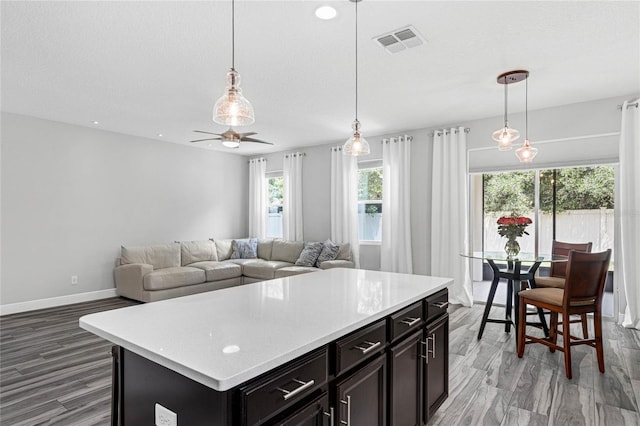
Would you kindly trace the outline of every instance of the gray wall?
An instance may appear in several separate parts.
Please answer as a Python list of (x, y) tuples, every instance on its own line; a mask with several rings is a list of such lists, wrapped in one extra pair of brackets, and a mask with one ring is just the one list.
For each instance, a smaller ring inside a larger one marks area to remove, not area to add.
[[(438, 127), (403, 131), (388, 135), (365, 135), (371, 147), (371, 154), (359, 160), (364, 161), (381, 159), (381, 139), (406, 134), (413, 136), (411, 168), (411, 213), (413, 264), (415, 274), (430, 274), (431, 207), (432, 133), (435, 129), (463, 126), (471, 129), (467, 137), (470, 164), (473, 171), (516, 170), (527, 167), (520, 164), (513, 151), (499, 152), (490, 134), (502, 125), (502, 115), (485, 119), (446, 124)], [(539, 155), (529, 167), (536, 168), (557, 165), (592, 164), (617, 161), (618, 154), (617, 136), (594, 138), (581, 138), (590, 135), (619, 132), (621, 112), (616, 109), (624, 100), (637, 98), (637, 93), (626, 96), (568, 105), (529, 112), (529, 135), (533, 145), (539, 148)], [(321, 146), (305, 147), (297, 150), (306, 153), (303, 166), (303, 186), (304, 190), (303, 207), (304, 233), (305, 240), (322, 240), (330, 237), (330, 146), (342, 145), (344, 141), (336, 141)], [(367, 269), (380, 269), (380, 251), (378, 245), (362, 245), (360, 256), (361, 267)], [(282, 157), (288, 151), (265, 155), (268, 171), (282, 170)], [(524, 113), (514, 113), (509, 116), (510, 125), (521, 131), (522, 137), (517, 141), (520, 145), (524, 139)], [(348, 136), (349, 129), (345, 129), (345, 140)], [(576, 140), (562, 141), (567, 138)]]
[[(196, 239), (237, 237), (247, 235), (248, 164), (245, 157), (202, 149), (11, 114), (2, 113), (1, 217), (2, 257), (0, 304), (9, 304), (114, 288), (113, 267), (121, 245), (139, 245)], [(71, 286), (71, 275), (78, 275), (79, 284)]]

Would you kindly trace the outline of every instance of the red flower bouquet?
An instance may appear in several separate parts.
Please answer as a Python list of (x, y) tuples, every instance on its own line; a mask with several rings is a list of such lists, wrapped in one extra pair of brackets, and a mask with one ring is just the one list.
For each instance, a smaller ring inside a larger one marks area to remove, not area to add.
[(516, 239), (517, 237), (521, 237), (526, 234), (529, 235), (525, 230), (528, 225), (532, 223), (532, 219), (522, 216), (516, 216), (513, 214), (508, 217), (500, 217), (497, 222), (499, 235), (503, 237), (507, 237), (507, 242), (505, 246), (505, 251), (510, 259), (519, 254), (520, 248), (519, 244)]

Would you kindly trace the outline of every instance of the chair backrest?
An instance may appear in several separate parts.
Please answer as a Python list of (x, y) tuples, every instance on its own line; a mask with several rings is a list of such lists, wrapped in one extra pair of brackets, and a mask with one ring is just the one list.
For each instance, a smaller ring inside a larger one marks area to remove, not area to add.
[[(584, 243), (567, 243), (554, 240), (552, 244), (552, 255), (568, 256), (570, 251), (572, 250), (584, 252), (591, 252), (592, 248), (592, 242)], [(567, 262), (555, 262), (551, 263), (550, 272), (550, 276), (553, 277), (565, 278), (566, 274)]]
[(611, 254), (611, 248), (606, 251), (594, 253), (570, 251), (567, 267), (567, 274), (565, 282), (563, 303), (565, 307), (581, 305), (589, 305), (600, 306)]

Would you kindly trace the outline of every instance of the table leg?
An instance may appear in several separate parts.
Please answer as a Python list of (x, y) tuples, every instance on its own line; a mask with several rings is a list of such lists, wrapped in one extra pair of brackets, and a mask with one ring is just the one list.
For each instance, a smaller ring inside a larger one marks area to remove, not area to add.
[(478, 335), (478, 340), (480, 340), (483, 334), (491, 308), (492, 304), (497, 288), (498, 283), (500, 278), (499, 275), (499, 271), (497, 267), (493, 261), (489, 260), (488, 262), (492, 269), (494, 274), (490, 290), (481, 322), (481, 323)]
[(509, 278), (507, 288), (506, 302), (505, 313), (505, 327), (504, 332), (509, 333), (511, 328), (512, 322), (512, 318), (511, 316), (513, 308), (512, 304), (514, 296), (513, 285), (514, 281)]

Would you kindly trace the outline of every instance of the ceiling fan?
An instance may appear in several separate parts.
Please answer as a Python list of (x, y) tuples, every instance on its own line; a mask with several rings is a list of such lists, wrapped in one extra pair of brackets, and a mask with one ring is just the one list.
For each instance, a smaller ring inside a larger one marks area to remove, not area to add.
[(273, 145), (273, 143), (264, 141), (257, 139), (249, 137), (250, 136), (257, 134), (256, 132), (238, 133), (233, 130), (233, 128), (229, 128), (228, 130), (221, 134), (209, 132), (204, 131), (194, 130), (194, 132), (201, 133), (218, 136), (218, 137), (202, 139), (190, 141), (191, 142), (197, 142), (215, 140), (221, 140), (224, 146), (230, 148), (238, 148), (241, 142), (252, 142)]

